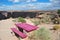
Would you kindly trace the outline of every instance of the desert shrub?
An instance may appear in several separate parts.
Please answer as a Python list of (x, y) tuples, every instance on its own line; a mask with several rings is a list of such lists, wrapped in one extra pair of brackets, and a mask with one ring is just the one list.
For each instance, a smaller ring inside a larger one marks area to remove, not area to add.
[(18, 22), (18, 18), (16, 18), (11, 21), (15, 22)]
[(55, 24), (59, 24), (60, 19), (58, 18), (54, 18), (52, 22)]
[(40, 19), (41, 23), (47, 23), (47, 24), (51, 22), (51, 20), (50, 15), (44, 14), (43, 13), (43, 17), (44, 18)]
[(34, 31), (32, 35), (28, 38), (30, 38), (30, 40), (51, 40), (51, 38), (49, 30), (45, 28), (41, 28), (38, 30)]
[(60, 14), (60, 10), (59, 8), (57, 13)]
[(18, 18), (18, 22), (27, 22), (23, 19), (25, 18), (19, 17)]
[(36, 26), (40, 24), (40, 21), (38, 20), (32, 20), (30, 21), (36, 25)]
[(11, 20), (14, 22), (16, 22), (16, 20)]
[(58, 24), (54, 26), (53, 29), (56, 30), (60, 29), (60, 25)]
[(50, 15), (45, 15), (43, 19), (44, 22), (46, 23), (50, 23), (51, 21)]

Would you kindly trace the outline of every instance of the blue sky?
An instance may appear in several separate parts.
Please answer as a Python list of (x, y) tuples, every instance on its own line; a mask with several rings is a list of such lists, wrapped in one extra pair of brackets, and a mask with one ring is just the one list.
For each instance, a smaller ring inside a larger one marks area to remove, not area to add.
[(60, 0), (0, 0), (0, 10), (53, 10), (60, 9)]

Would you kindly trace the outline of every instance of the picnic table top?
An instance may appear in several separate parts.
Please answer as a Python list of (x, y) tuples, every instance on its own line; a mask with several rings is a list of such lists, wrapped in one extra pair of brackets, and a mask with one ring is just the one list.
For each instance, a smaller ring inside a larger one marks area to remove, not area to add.
[(27, 31), (28, 32), (35, 30), (39, 27), (35, 26), (25, 23), (17, 23), (16, 26), (21, 28)]

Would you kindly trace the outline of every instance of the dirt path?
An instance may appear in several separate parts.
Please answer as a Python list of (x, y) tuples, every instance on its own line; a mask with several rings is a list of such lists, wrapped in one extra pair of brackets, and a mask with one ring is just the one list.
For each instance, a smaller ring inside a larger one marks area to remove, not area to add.
[(1, 20), (0, 23), (0, 39), (3, 40), (17, 40), (17, 38), (11, 34), (11, 29), (9, 28), (14, 27), (14, 22), (13, 24), (12, 19), (8, 19), (6, 20)]

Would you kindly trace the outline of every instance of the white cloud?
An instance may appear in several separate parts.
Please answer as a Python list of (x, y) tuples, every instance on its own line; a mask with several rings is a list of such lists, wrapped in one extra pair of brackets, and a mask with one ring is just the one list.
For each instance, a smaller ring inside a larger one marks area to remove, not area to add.
[(31, 0), (27, 0), (26, 2), (31, 2)]
[(50, 0), (52, 4), (53, 3), (60, 3), (60, 0)]
[(21, 0), (14, 0), (14, 2), (19, 2)]
[(38, 0), (26, 0), (26, 2), (36, 2)]
[(60, 0), (50, 0), (52, 4), (53, 7), (60, 7)]
[(14, 3), (21, 1), (19, 0), (10, 0), (8, 1), (14, 2), (16, 2)]
[(52, 4), (50, 3), (33, 3), (35, 4), (30, 3), (28, 4), (26, 4), (22, 5), (24, 4), (12, 5), (10, 6), (2, 5), (0, 8), (3, 7), (2, 9), (5, 8), (4, 10), (28, 10), (32, 9), (37, 10), (42, 10), (47, 8), (45, 7), (48, 7)]
[[(40, 2), (34, 3), (22, 4), (16, 4), (7, 6), (5, 5), (0, 6), (0, 10), (28, 10), (32, 9), (37, 10), (49, 10), (60, 9), (60, 3), (59, 5), (60, 1), (60, 0), (56, 1), (58, 0), (49, 0), (52, 2), (50, 3), (38, 3)], [(24, 0), (25, 3), (26, 2), (32, 2), (32, 0)], [(38, 0), (33, 0), (33, 2), (37, 1)], [(19, 0), (20, 3), (21, 0)], [(11, 1), (12, 0), (10, 0), (10, 1)], [(18, 2), (19, 1), (17, 1), (17, 2)], [(22, 1), (23, 1), (23, 0), (22, 0)]]
[(36, 2), (38, 0), (33, 0), (31, 1)]
[(15, 3), (20, 2), (36, 2), (38, 0), (7, 0)]

